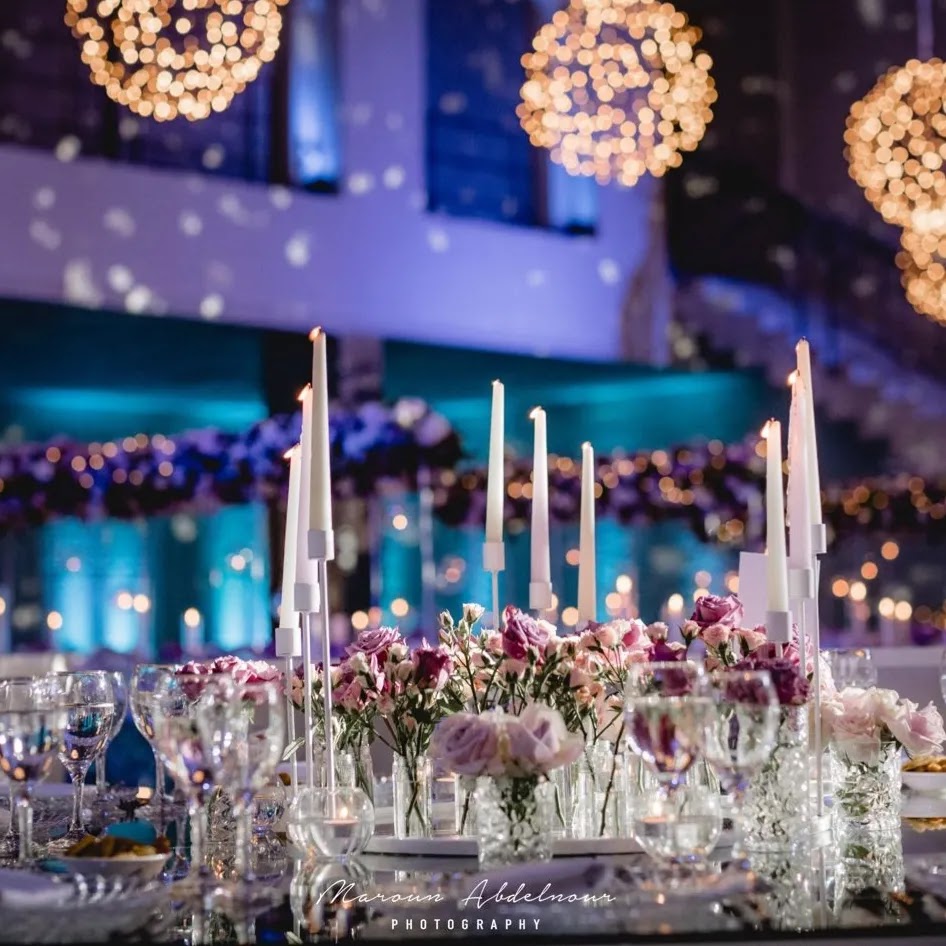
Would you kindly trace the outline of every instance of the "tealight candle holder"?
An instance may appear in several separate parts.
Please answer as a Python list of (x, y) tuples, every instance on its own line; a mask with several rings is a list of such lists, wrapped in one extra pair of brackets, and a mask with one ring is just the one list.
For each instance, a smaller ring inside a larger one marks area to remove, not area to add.
[(292, 843), (308, 855), (314, 850), (322, 857), (342, 860), (358, 855), (364, 851), (373, 833), (375, 818), (374, 806), (363, 790), (352, 787), (306, 788), (301, 790), (290, 806), (286, 819), (288, 836)]

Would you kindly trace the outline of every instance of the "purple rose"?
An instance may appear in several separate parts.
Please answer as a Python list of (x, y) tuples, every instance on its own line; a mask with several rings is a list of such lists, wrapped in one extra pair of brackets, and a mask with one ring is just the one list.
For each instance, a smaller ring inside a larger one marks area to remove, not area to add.
[(734, 670), (767, 670), (770, 674), (779, 702), (782, 706), (793, 705), (801, 705), (807, 702), (810, 694), (810, 683), (806, 677), (799, 674), (797, 663), (785, 658), (768, 658), (755, 652), (734, 665)]
[(654, 642), (651, 657), (651, 662), (661, 662), (684, 661), (687, 659), (687, 647), (683, 643), (675, 641), (671, 642), (658, 640)]
[(499, 743), (497, 718), (492, 714), (457, 713), (440, 721), (434, 731), (429, 744), (429, 755), (436, 762), (443, 766), (446, 771), (467, 776), (502, 775), (504, 768), (498, 752)]
[(346, 647), (346, 653), (351, 655), (357, 652), (363, 653), (367, 656), (377, 655), (379, 663), (383, 663), (391, 646), (403, 639), (396, 628), (382, 626), (378, 628), (365, 630), (360, 632), (354, 643)]
[(724, 597), (708, 594), (698, 599), (691, 620), (697, 624), (701, 629), (716, 624), (722, 625), (732, 628), (740, 627), (743, 617), (743, 607), (737, 596), (731, 594)]
[(504, 654), (515, 660), (525, 660), (531, 652), (537, 659), (541, 659), (550, 638), (549, 626), (538, 621), (513, 606), (508, 606), (505, 611), (502, 636)]
[(412, 657), (416, 684), (420, 689), (440, 690), (447, 684), (452, 668), (452, 660), (447, 650), (442, 647), (432, 648), (428, 646), (422, 646), (414, 651)]

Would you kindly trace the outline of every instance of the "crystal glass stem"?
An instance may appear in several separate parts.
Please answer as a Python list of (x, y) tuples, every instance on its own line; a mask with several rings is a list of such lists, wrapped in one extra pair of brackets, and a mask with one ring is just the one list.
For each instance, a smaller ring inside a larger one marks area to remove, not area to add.
[(87, 772), (87, 768), (82, 768), (73, 775), (73, 804), (72, 815), (69, 830), (70, 834), (84, 831), (85, 827), (82, 812), (85, 780)]
[(205, 806), (198, 800), (191, 800), (188, 809), (190, 824), (190, 858), (191, 866), (190, 875), (195, 876), (202, 876), (209, 872), (206, 862), (207, 822), (207, 812)]
[(5, 856), (15, 856), (19, 848), (19, 834), (17, 820), (17, 798), (15, 788), (15, 783), (9, 782), (9, 804), (10, 820), (8, 830), (6, 834), (0, 843)]
[(106, 796), (108, 788), (106, 770), (106, 758), (107, 745), (96, 762), (96, 781), (97, 799), (101, 802)]
[(164, 770), (163, 765), (157, 750), (153, 749), (155, 764), (155, 800), (162, 800), (164, 796)]
[(19, 841), (18, 856), (18, 864), (23, 865), (28, 865), (32, 863), (33, 855), (33, 812), (28, 788), (23, 790), (17, 797), (15, 811), (10, 814), (15, 816), (18, 826)]
[(233, 811), (236, 823), (236, 839), (235, 862), (236, 872), (240, 880), (248, 881), (253, 879), (252, 858), (253, 814), (253, 801), (252, 797), (248, 798), (240, 798)]

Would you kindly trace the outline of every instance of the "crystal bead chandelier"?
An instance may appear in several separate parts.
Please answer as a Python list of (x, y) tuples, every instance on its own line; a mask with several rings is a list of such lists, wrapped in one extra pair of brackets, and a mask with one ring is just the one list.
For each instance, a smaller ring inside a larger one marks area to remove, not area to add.
[(551, 150), (551, 158), (572, 174), (593, 176), (602, 184), (614, 179), (631, 187), (647, 172), (658, 177), (682, 163), (682, 152), (695, 150), (712, 118), (711, 106), (718, 96), (710, 73), (711, 56), (695, 48), (703, 33), (671, 4), (654, 0), (571, 0), (567, 8), (557, 12), (535, 35), (531, 51), (521, 59), (526, 72), (517, 114), (533, 145)]
[(181, 115), (194, 122), (226, 109), (236, 95), (257, 77), (263, 64), (272, 60), (279, 46), (282, 17), (281, 9), (289, 0), (66, 0), (65, 23), (81, 43), (81, 60), (89, 67), (92, 82), (103, 87), (108, 97), (141, 116), (167, 122)]

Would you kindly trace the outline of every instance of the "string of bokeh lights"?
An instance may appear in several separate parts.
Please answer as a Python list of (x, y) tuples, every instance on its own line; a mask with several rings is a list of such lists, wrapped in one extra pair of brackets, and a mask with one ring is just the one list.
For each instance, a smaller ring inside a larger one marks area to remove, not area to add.
[(141, 116), (164, 122), (182, 116), (194, 122), (225, 110), (276, 54), (283, 22), (281, 9), (289, 0), (66, 0), (65, 23), (81, 43), (81, 59), (89, 68), (92, 82), (103, 87), (109, 98)]
[(526, 74), (517, 115), (532, 144), (550, 150), (552, 159), (574, 175), (593, 176), (602, 184), (613, 179), (632, 187), (646, 172), (658, 177), (682, 162), (681, 152), (693, 151), (703, 137), (717, 93), (709, 70), (713, 62), (708, 54), (695, 48), (703, 33), (670, 4), (649, 0), (571, 0), (567, 9), (558, 11), (534, 36), (532, 50), (521, 58)]

